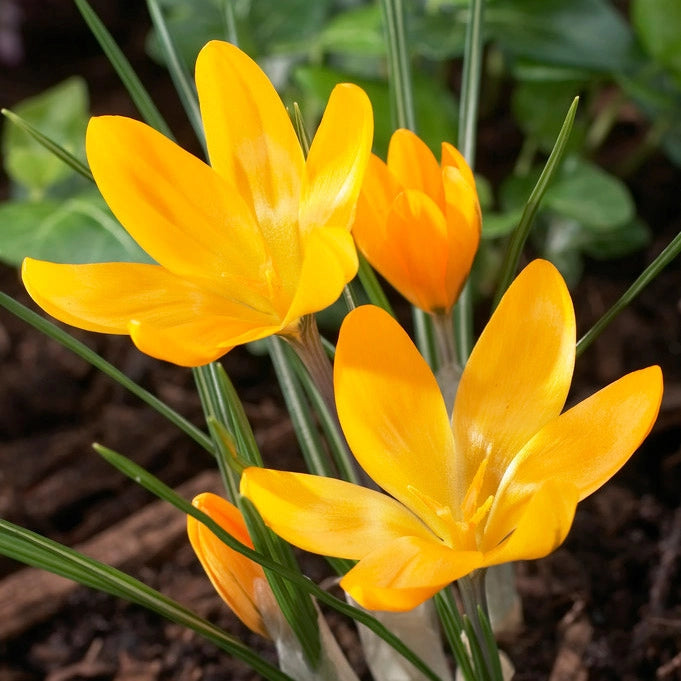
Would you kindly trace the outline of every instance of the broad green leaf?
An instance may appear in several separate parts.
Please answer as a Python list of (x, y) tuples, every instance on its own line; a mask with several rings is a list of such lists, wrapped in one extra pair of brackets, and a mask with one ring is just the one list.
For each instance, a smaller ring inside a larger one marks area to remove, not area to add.
[[(80, 159), (85, 160), (84, 141), (88, 118), (88, 98), (85, 83), (80, 77), (73, 77), (36, 96), (14, 106), (13, 112)], [(5, 170), (12, 180), (26, 188), (32, 197), (43, 196), (48, 188), (70, 176), (74, 172), (67, 165), (24, 131), (13, 125), (5, 125), (3, 137), (3, 150)]]
[(347, 52), (356, 55), (383, 56), (386, 52), (385, 40), (383, 30), (380, 6), (376, 4), (362, 5), (341, 13), (330, 19), (317, 38), (317, 46), (319, 50), (337, 53)]
[(615, 72), (626, 69), (637, 61), (639, 57), (632, 34), (625, 20), (607, 0), (497, 0), (488, 4), (486, 15), (486, 27), (489, 35), (513, 57), (531, 59), (541, 63), (580, 68), (602, 73)]
[(656, 61), (667, 67), (681, 78), (681, 2), (677, 0), (633, 0), (631, 7), (631, 18), (633, 26), (645, 49)]
[(543, 242), (540, 247), (541, 256), (551, 261), (560, 271), (569, 287), (576, 285), (580, 278), (583, 270), (583, 259), (580, 251), (584, 241), (583, 227), (576, 220), (556, 215), (552, 215), (544, 220), (545, 228), (537, 232), (536, 242), (543, 233)]
[(501, 237), (510, 234), (518, 224), (522, 215), (522, 209), (518, 209), (508, 212), (487, 212), (483, 214), (482, 231), (482, 239), (492, 239)]
[[(512, 110), (517, 123), (526, 134), (537, 142), (541, 150), (547, 153), (551, 151), (564, 120), (566, 110), (582, 88), (584, 82), (572, 80), (551, 82), (523, 81), (517, 83), (512, 95)], [(585, 130), (584, 123), (578, 119), (573, 126), (567, 148), (568, 152), (579, 149), (582, 144)]]
[(64, 200), (46, 199), (34, 202), (24, 201), (10, 202), (0, 205), (0, 260), (12, 265), (18, 265), (26, 256), (63, 263), (77, 263), (119, 261), (150, 262), (149, 258), (139, 247), (115, 219), (101, 197), (93, 192)]
[(609, 230), (632, 220), (635, 214), (634, 202), (626, 186), (622, 181), (593, 164), (573, 157), (567, 160), (553, 185), (547, 190), (544, 201), (547, 208), (560, 215), (573, 219), (586, 228), (596, 231)]
[(583, 251), (592, 258), (602, 260), (619, 258), (642, 249), (650, 242), (651, 236), (650, 228), (641, 220), (637, 218), (612, 230), (602, 230), (598, 232), (591, 231), (587, 234), (583, 244)]

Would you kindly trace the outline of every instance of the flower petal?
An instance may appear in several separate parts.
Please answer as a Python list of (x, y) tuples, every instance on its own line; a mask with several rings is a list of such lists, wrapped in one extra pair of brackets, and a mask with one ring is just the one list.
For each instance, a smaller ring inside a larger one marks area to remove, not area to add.
[(237, 192), (226, 184), (214, 170), (145, 124), (125, 117), (105, 116), (91, 119), (87, 130), (86, 145), (88, 161), (100, 191), (115, 215), (139, 245), (159, 263), (177, 275), (219, 280), (227, 273), (231, 277), (240, 277), (251, 287), (261, 287), (259, 273), (267, 259), (265, 245), (252, 212)]
[(436, 541), (412, 536), (405, 536), (377, 548), (364, 558), (344, 576), (340, 583), (341, 587), (361, 605), (369, 610), (407, 611), (421, 604), (451, 582), (467, 574), (482, 564), (482, 554), (474, 551), (456, 551)]
[(459, 170), (468, 186), (474, 189), (476, 187), (474, 175), (470, 167), (463, 156), (451, 143), (443, 142), (441, 148), (441, 164), (442, 168), (452, 167)]
[(579, 501), (589, 495), (604, 484), (622, 467), (648, 434), (657, 417), (663, 392), (662, 375), (659, 367), (653, 366), (626, 375), (567, 411), (541, 429), (512, 461), (502, 481), (493, 507), (490, 512), (489, 523), (513, 523), (526, 499), (543, 481), (556, 478), (568, 481), (577, 488)]
[(339, 419), (350, 447), (361, 466), (381, 487), (417, 514), (436, 532), (439, 525), (437, 510), (427, 499), (439, 508), (453, 505), (452, 490), (455, 485), (451, 472), (454, 455), (453, 440), (445, 404), (433, 374), (407, 335), (392, 317), (378, 307), (362, 306), (354, 310), (345, 318), (340, 332), (334, 367), (334, 381)]
[(315, 228), (327, 225), (349, 229), (355, 212), (355, 208), (370, 153), (373, 136), (373, 115), (370, 101), (362, 89), (352, 84), (339, 84), (332, 91), (327, 107), (311, 146), (306, 163), (299, 217), (300, 230), (303, 235)]
[[(186, 366), (197, 366), (222, 355), (246, 335), (256, 334), (261, 337), (278, 330), (277, 320), (247, 307), (218, 296), (188, 280), (177, 277), (160, 266), (134, 263), (105, 263), (73, 265), (51, 263), (26, 258), (23, 265), (22, 278), (29, 294), (45, 311), (64, 322), (91, 331), (118, 334), (130, 333), (135, 341), (135, 329), (130, 329), (130, 323), (165, 330), (163, 336), (155, 345), (150, 342), (142, 343), (141, 350), (156, 357)], [(185, 350), (180, 350), (183, 336), (187, 336), (195, 356), (189, 362)]]
[(222, 317), (217, 316), (198, 316), (185, 323), (168, 326), (133, 320), (128, 324), (128, 331), (133, 342), (140, 351), (150, 356), (182, 366), (189, 367), (202, 366), (218, 359), (227, 353), (235, 346), (264, 338), (279, 332), (281, 326), (252, 326), (237, 320)]
[(449, 308), (456, 302), (470, 272), (479, 245), (481, 230), (481, 213), (476, 192), (466, 183), (462, 174), (456, 168), (448, 167), (443, 170), (443, 183), (445, 198), (445, 210), (447, 229), (447, 240), (448, 254), (445, 279), (445, 289), (448, 295)]
[[(214, 587), (233, 612), (253, 631), (267, 638), (269, 634), (256, 604), (255, 585), (256, 581), (261, 580), (266, 583), (266, 577), (261, 566), (230, 548), (214, 535), (207, 527), (191, 516), (187, 517), (187, 528), (190, 542)], [(205, 513), (236, 539), (252, 548), (253, 546), (244, 521), (238, 509), (227, 501), (211, 493), (203, 493), (194, 498), (193, 505)]]
[(337, 300), (346, 284), (355, 276), (358, 266), (357, 254), (352, 236), (347, 230), (337, 227), (325, 227), (312, 230), (304, 239), (304, 253), (302, 265), (297, 281), (297, 287), (282, 326), (288, 325), (301, 317), (324, 309)]
[[(561, 545), (571, 528), (578, 500), (578, 490), (570, 480), (553, 478), (540, 483), (523, 506), (515, 527), (507, 522), (507, 517), (499, 518), (499, 524), (504, 530), (484, 534), (484, 547), (490, 546), (491, 550), (485, 554), (485, 566), (520, 560), (530, 560), (544, 557)], [(509, 537), (494, 549), (496, 537), (501, 540)]]
[(418, 190), (428, 195), (440, 208), (444, 208), (441, 179), (441, 168), (431, 150), (416, 134), (406, 129), (398, 129), (393, 134), (390, 141), (387, 160), (388, 167), (405, 188)]
[(386, 165), (380, 158), (372, 154), (369, 159), (366, 172), (358, 201), (352, 232), (359, 248), (375, 269), (382, 273), (390, 268), (394, 257), (393, 253), (395, 249), (387, 239), (386, 227), (388, 214), (395, 198), (403, 189)]
[(196, 82), (211, 163), (213, 167), (244, 199), (253, 209), (276, 269), (283, 282), (298, 270), (300, 257), (297, 224), (304, 165), (303, 153), (285, 108), (269, 79), (253, 60), (235, 46), (222, 41), (211, 41), (199, 53), (196, 64)]
[(433, 536), (426, 527), (404, 507), (386, 495), (337, 479), (251, 467), (245, 470), (241, 482), (241, 493), (252, 501), (268, 526), (287, 541), (308, 551), (341, 558), (360, 559), (376, 547), (404, 535), (413, 535), (425, 538)]
[(575, 322), (572, 304), (566, 285), (556, 268), (547, 261), (535, 260), (523, 270), (509, 288), (480, 337), (464, 369), (454, 406), (452, 423), (457, 451), (462, 452), (460, 476), (462, 483), (468, 486), (483, 459), (489, 457), (486, 477), (479, 498), (483, 499), (496, 492), (497, 486), (510, 462), (530, 438), (547, 423), (558, 416), (564, 404), (569, 388), (574, 364), (575, 348)]
[(430, 197), (418, 190), (406, 190), (397, 196), (388, 215), (386, 229), (385, 258), (390, 254), (389, 269), (381, 273), (402, 295), (419, 308), (431, 312), (439, 312), (450, 308), (456, 298), (446, 288), (446, 276), (450, 247), (444, 214)]

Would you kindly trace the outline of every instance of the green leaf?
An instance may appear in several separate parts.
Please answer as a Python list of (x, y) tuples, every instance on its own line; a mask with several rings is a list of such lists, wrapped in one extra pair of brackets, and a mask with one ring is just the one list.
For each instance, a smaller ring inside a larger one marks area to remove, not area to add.
[[(214, 39), (226, 39), (221, 6), (223, 0), (159, 0), (158, 4), (163, 13), (166, 26), (178, 55), (186, 67), (192, 70), (198, 53), (203, 45)], [(166, 53), (159, 39), (158, 31), (154, 28), (148, 34), (146, 44), (146, 51), (153, 59), (162, 64), (166, 64)]]
[(575, 220), (585, 227), (597, 231), (608, 230), (633, 220), (635, 213), (635, 206), (629, 191), (622, 181), (592, 163), (574, 157), (566, 160), (562, 170), (555, 182), (546, 192), (545, 205), (556, 213)]
[[(514, 117), (525, 134), (535, 140), (543, 152), (549, 153), (554, 145), (557, 131), (561, 128), (564, 118), (564, 111), (579, 93), (583, 85), (581, 81), (569, 80), (548, 82), (532, 81), (521, 81), (515, 87), (512, 96), (512, 109)], [(580, 149), (582, 145), (585, 129), (583, 123), (576, 119), (567, 147), (567, 151)]]
[[(85, 160), (84, 143), (89, 107), (85, 82), (80, 77), (72, 77), (36, 96), (16, 105), (12, 111), (78, 158)], [(73, 175), (73, 170), (27, 133), (14, 125), (7, 125), (3, 137), (3, 153), (5, 160), (5, 169), (13, 181), (27, 188), (32, 196), (43, 196), (48, 188)]]
[(523, 58), (549, 64), (586, 69), (597, 72), (615, 72), (629, 68), (639, 57), (633, 36), (625, 20), (607, 0), (498, 0), (489, 4), (486, 15), (486, 27), (490, 36), (497, 42), (514, 58)]
[(385, 42), (382, 25), (380, 6), (376, 4), (371, 4), (350, 9), (331, 18), (320, 33), (317, 40), (317, 49), (337, 53), (349, 53), (353, 55), (378, 56), (384, 56), (386, 52)]
[(25, 256), (62, 263), (117, 262), (153, 262), (114, 218), (102, 198), (94, 193), (87, 193), (65, 200), (45, 199), (41, 201), (8, 202), (0, 206), (0, 260), (12, 265), (19, 265)]
[(633, 0), (631, 7), (631, 18), (633, 26), (645, 49), (656, 61), (665, 66), (681, 77), (681, 3), (677, 0)]
[(518, 224), (522, 215), (522, 209), (518, 209), (508, 212), (488, 212), (484, 213), (482, 227), (482, 239), (493, 239), (502, 237), (511, 233)]
[(137, 604), (159, 614), (167, 619), (195, 632), (230, 654), (244, 661), (268, 681), (294, 681), (292, 678), (269, 663), (264, 658), (240, 641), (176, 602), (121, 571), (77, 552), (67, 547), (4, 520), (0, 519), (0, 553), (29, 565), (50, 571), (84, 585)]
[(641, 220), (636, 218), (631, 221), (614, 229), (589, 232), (584, 241), (583, 250), (586, 254), (595, 259), (602, 260), (620, 258), (644, 248), (651, 241), (651, 229)]

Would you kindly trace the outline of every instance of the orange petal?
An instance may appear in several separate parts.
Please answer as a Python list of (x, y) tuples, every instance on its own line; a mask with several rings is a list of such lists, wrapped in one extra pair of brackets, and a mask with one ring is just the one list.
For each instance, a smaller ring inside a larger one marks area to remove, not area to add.
[(577, 488), (579, 501), (589, 495), (610, 479), (626, 462), (650, 431), (657, 417), (663, 392), (662, 375), (659, 367), (654, 366), (626, 375), (575, 406), (548, 424), (533, 437), (511, 463), (501, 483), (489, 522), (503, 525), (498, 534), (503, 533), (506, 525), (513, 522), (529, 493), (545, 480), (556, 478), (569, 481)]
[(447, 142), (443, 142), (441, 148), (441, 165), (443, 169), (450, 167), (457, 168), (464, 178), (468, 186), (473, 189), (476, 187), (474, 175), (470, 167), (461, 153), (454, 146)]
[(196, 82), (212, 167), (239, 193), (254, 211), (276, 269), (284, 281), (299, 269), (299, 241), (297, 224), (304, 166), (303, 153), (285, 108), (269, 79), (255, 62), (235, 46), (225, 42), (211, 41), (201, 50), (196, 63)]
[(341, 587), (361, 605), (369, 610), (403, 611), (411, 610), (432, 596), (451, 582), (467, 574), (482, 564), (482, 554), (474, 551), (456, 551), (431, 539), (411, 536), (405, 536), (378, 547), (350, 570), (340, 582)]
[(334, 381), (339, 419), (350, 447), (361, 466), (379, 485), (422, 518), (436, 533), (440, 523), (436, 508), (454, 505), (453, 491), (456, 484), (452, 474), (454, 455), (453, 440), (445, 404), (433, 374), (407, 335), (392, 317), (378, 307), (362, 306), (354, 310), (345, 318), (340, 332), (334, 367)]
[(416, 134), (406, 129), (399, 129), (393, 133), (390, 141), (387, 162), (388, 167), (398, 180), (405, 188), (417, 190), (426, 194), (442, 209), (444, 207), (443, 200), (440, 165), (430, 149)]
[(496, 492), (497, 486), (510, 462), (532, 436), (560, 413), (568, 393), (574, 364), (575, 348), (575, 323), (573, 307), (566, 285), (556, 268), (547, 261), (535, 260), (521, 272), (506, 293), (480, 337), (466, 365), (460, 382), (454, 407), (452, 423), (457, 450), (463, 454), (459, 476), (465, 487), (469, 485), (482, 460), (489, 456), (486, 479), (478, 498), (483, 499)]
[(241, 493), (252, 501), (268, 526), (287, 541), (303, 549), (324, 555), (355, 559), (360, 559), (376, 547), (404, 535), (414, 535), (426, 538), (433, 536), (424, 525), (406, 509), (389, 496), (344, 481), (305, 474), (278, 471), (252, 467), (245, 470), (241, 480)]
[[(220, 356), (232, 346), (241, 342), (245, 334), (275, 332), (279, 327), (276, 319), (216, 295), (192, 282), (175, 276), (160, 266), (130, 263), (105, 263), (74, 265), (58, 264), (26, 259), (21, 270), (24, 283), (31, 297), (48, 313), (66, 323), (91, 331), (119, 334), (131, 333), (134, 341), (136, 331), (130, 328), (130, 323), (164, 330), (163, 337), (153, 348), (151, 343), (143, 343), (141, 349), (151, 355), (182, 365), (195, 366)], [(184, 337), (198, 356), (189, 362), (181, 346)]]
[(215, 279), (219, 282), (226, 272), (232, 277), (237, 276), (258, 286), (260, 270), (267, 259), (265, 245), (251, 209), (234, 189), (229, 187), (214, 170), (145, 124), (128, 118), (113, 116), (91, 118), (87, 131), (86, 146), (89, 164), (101, 193), (117, 218), (140, 246), (158, 262), (176, 275)]
[(353, 238), (347, 230), (337, 227), (325, 227), (312, 230), (304, 239), (304, 256), (294, 295), (282, 326), (286, 326), (303, 316), (324, 309), (337, 300), (346, 284), (354, 278), (359, 264)]
[[(190, 542), (213, 585), (223, 599), (240, 620), (254, 632), (270, 638), (256, 603), (255, 586), (258, 581), (266, 582), (264, 571), (260, 565), (231, 549), (220, 540), (205, 525), (188, 515), (187, 528)], [(241, 542), (253, 548), (245, 523), (239, 511), (227, 501), (211, 493), (204, 493), (194, 498), (193, 505), (208, 515), (227, 532)]]
[[(578, 490), (570, 480), (556, 478), (543, 481), (525, 501), (515, 524), (509, 523), (507, 517), (499, 517), (499, 526), (484, 534), (483, 545), (491, 549), (484, 556), (486, 566), (519, 560), (530, 560), (544, 557), (561, 545), (567, 535), (572, 524), (578, 500)], [(499, 545), (495, 545), (505, 537), (509, 537)]]
[(479, 245), (481, 230), (481, 214), (477, 194), (466, 182), (463, 175), (456, 168), (448, 167), (443, 170), (443, 183), (445, 198), (445, 212), (447, 227), (448, 256), (445, 279), (449, 308), (455, 303), (470, 272)]
[(389, 170), (386, 164), (379, 158), (372, 154), (369, 159), (364, 180), (358, 201), (352, 232), (359, 248), (375, 269), (382, 273), (390, 269), (393, 257), (393, 249), (388, 248), (386, 228), (388, 215), (395, 197), (404, 189)]
[(312, 143), (306, 164), (299, 218), (301, 234), (305, 234), (314, 228), (326, 225), (349, 229), (355, 212), (355, 207), (370, 153), (373, 136), (373, 115), (370, 101), (362, 88), (349, 84), (336, 85), (332, 92), (322, 120)]

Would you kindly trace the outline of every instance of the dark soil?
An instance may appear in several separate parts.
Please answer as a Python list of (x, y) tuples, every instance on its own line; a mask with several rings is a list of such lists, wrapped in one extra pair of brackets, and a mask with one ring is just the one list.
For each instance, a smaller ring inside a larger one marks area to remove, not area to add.
[[(664, 368), (666, 391), (659, 422), (642, 448), (610, 483), (579, 506), (573, 529), (563, 547), (546, 559), (516, 566), (524, 614), (523, 629), (501, 641), (517, 668), (517, 681), (620, 681), (681, 679), (681, 507), (681, 321), (679, 307), (681, 276), (674, 262), (578, 361), (573, 398), (581, 398), (630, 370), (658, 362)], [(212, 457), (117, 385), (7, 313), (0, 310), (0, 516), (73, 547), (111, 536), (111, 553), (127, 551), (121, 523), (154, 502), (148, 493), (114, 472), (89, 447), (97, 440), (142, 464), (174, 488), (213, 468)], [(0, 681), (130, 681), (256, 679), (254, 673), (193, 634), (137, 607), (80, 587), (49, 591), (35, 575), (13, 561), (0, 559), (0, 651)], [(76, 72), (88, 76), (96, 111), (134, 114), (105, 61), (68, 2), (23, 0), (24, 23), (20, 27), (25, 51), (0, 71), (1, 104), (5, 107)], [(573, 293), (581, 330), (587, 330), (681, 227), (681, 172), (656, 155), (629, 180), (641, 215), (653, 227), (654, 239), (647, 251), (615, 263), (587, 262), (586, 275)], [(182, 532), (183, 519), (178, 517), (158, 534), (163, 539), (152, 548), (130, 552), (124, 566), (132, 574), (261, 649), (273, 661), (275, 653), (242, 627), (217, 597), (194, 557)], [(297, 445), (268, 362), (239, 348), (223, 361), (243, 400), (268, 464), (283, 468), (296, 465)], [(198, 425), (203, 421), (190, 371), (156, 362), (138, 353), (127, 340), (76, 332), (77, 336)], [(186, 129), (164, 73), (145, 59), (141, 48), (148, 23), (139, 3), (96, 3), (153, 92), (180, 138)], [(505, 153), (503, 145), (515, 143), (508, 124), (484, 120), (479, 155), (482, 170)], [(351, 625), (334, 617), (333, 623), (360, 673), (369, 678), (360, 658)], [(15, 270), (0, 268), (0, 290), (27, 302)], [(36, 605), (13, 611), (9, 606), (35, 591)], [(2, 586), (24, 584), (19, 593)], [(319, 564), (309, 561), (316, 579)]]

